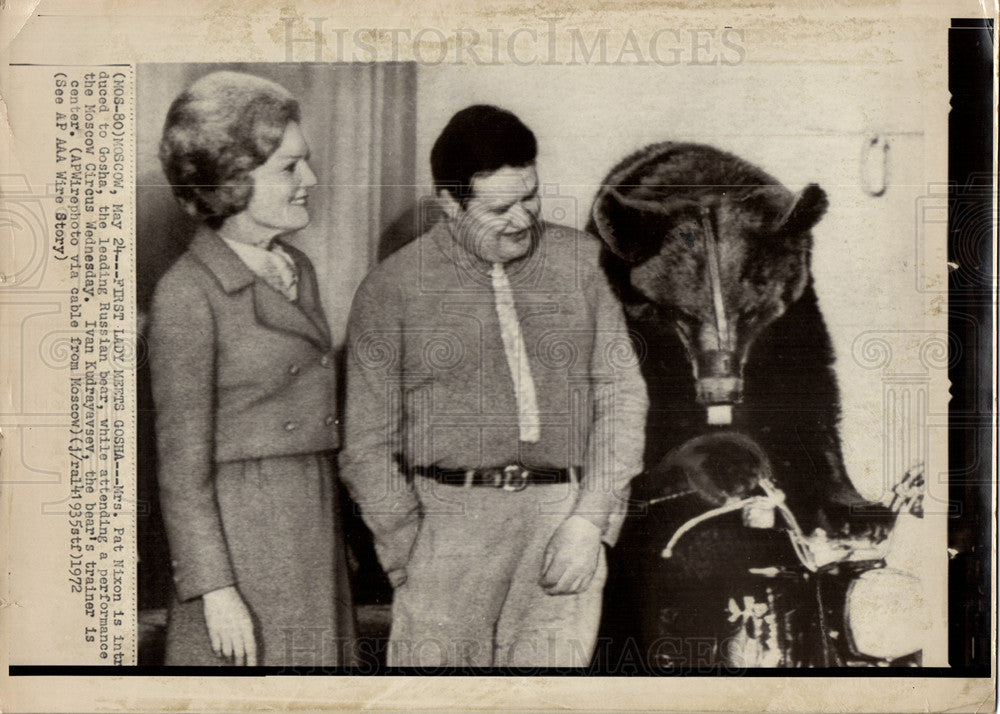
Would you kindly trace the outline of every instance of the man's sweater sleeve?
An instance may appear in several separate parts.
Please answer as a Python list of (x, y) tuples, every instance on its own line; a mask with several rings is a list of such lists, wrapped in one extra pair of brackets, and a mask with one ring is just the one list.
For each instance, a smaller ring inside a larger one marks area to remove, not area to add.
[(397, 586), (405, 577), (405, 569), (420, 521), (419, 501), (396, 461), (401, 439), (402, 397), (401, 383), (403, 347), (402, 306), (398, 288), (371, 276), (362, 283), (355, 296), (349, 318), (346, 355), (346, 411), (344, 421), (345, 444), (340, 456), (340, 475), (351, 496), (360, 508), (363, 519), (373, 534), (377, 555), (390, 581)]
[(595, 336), (590, 364), (591, 419), (580, 492), (574, 514), (585, 517), (601, 529), (604, 541), (612, 546), (616, 542), (626, 512), (631, 479), (642, 471), (648, 398), (637, 355), (626, 326), (620, 305), (602, 273), (596, 270), (591, 286), (595, 309)]

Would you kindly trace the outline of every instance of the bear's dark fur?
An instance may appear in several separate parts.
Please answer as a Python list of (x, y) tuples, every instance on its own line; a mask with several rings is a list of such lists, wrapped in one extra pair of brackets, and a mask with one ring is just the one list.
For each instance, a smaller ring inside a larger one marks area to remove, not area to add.
[[(813, 183), (796, 196), (763, 171), (735, 156), (704, 145), (662, 142), (630, 155), (610, 172), (595, 200), (590, 230), (605, 240), (604, 269), (621, 299), (641, 360), (650, 398), (644, 473), (633, 481), (633, 507), (611, 561), (604, 632), (621, 643), (626, 635), (646, 644), (671, 632), (688, 639), (721, 635), (702, 631), (700, 607), (725, 609), (720, 590), (730, 591), (748, 568), (782, 565), (791, 553), (786, 535), (778, 530), (744, 528), (739, 512), (716, 520), (681, 541), (669, 561), (659, 555), (670, 536), (685, 520), (753, 487), (752, 477), (762, 467), (741, 443), (745, 436), (765, 453), (774, 479), (807, 534), (819, 526), (831, 534), (880, 532), (892, 522), (891, 513), (859, 495), (845, 472), (838, 430), (840, 408), (832, 347), (810, 275), (811, 229), (827, 209), (826, 193)], [(742, 393), (732, 405), (730, 424), (712, 425), (706, 421), (706, 399), (696, 396), (695, 365), (703, 377), (714, 363), (731, 369), (727, 385), (742, 377)], [(684, 459), (694, 459), (722, 486), (715, 503), (685, 478)], [(721, 436), (687, 453), (678, 455), (682, 445), (705, 435)], [(720, 352), (725, 327), (731, 339), (732, 360)], [(723, 324), (717, 319), (720, 294), (727, 312)], [(713, 292), (712, 262), (721, 289)], [(643, 658), (655, 663), (659, 658), (643, 651)], [(717, 642), (712, 662), (721, 659)]]

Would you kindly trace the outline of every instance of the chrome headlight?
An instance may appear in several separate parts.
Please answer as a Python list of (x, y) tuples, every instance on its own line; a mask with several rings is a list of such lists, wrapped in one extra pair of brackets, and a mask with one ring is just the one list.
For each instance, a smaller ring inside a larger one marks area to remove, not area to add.
[(921, 650), (926, 626), (926, 612), (920, 580), (910, 574), (894, 569), (877, 569), (862, 573), (848, 586), (845, 605), (845, 624), (854, 649), (860, 654), (884, 660), (893, 660)]

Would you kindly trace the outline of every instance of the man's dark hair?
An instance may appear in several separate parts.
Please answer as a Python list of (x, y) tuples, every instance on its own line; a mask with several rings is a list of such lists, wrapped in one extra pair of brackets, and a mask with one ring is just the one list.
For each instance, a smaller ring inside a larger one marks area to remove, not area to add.
[(473, 177), (479, 173), (490, 173), (506, 166), (518, 168), (534, 163), (537, 155), (537, 143), (533, 133), (514, 113), (489, 105), (473, 105), (458, 112), (453, 116), (436, 141), (431, 152), (431, 168), (436, 190), (446, 189), (463, 207), (471, 196)]

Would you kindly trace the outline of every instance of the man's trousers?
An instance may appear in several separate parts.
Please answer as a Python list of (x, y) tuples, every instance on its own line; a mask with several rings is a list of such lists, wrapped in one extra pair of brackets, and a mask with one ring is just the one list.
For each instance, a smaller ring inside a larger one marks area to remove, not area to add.
[(484, 667), (587, 667), (596, 642), (607, 565), (602, 550), (593, 580), (585, 591), (574, 595), (548, 595), (540, 585), (544, 552), (553, 533), (571, 512), (576, 501), (576, 483), (531, 485), (516, 493), (489, 486), (446, 486), (418, 476), (415, 485), (424, 513), (406, 570), (407, 580), (395, 590), (387, 665), (410, 667), (463, 666)]

